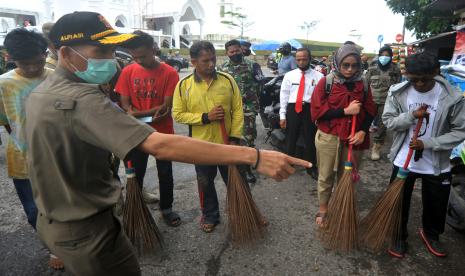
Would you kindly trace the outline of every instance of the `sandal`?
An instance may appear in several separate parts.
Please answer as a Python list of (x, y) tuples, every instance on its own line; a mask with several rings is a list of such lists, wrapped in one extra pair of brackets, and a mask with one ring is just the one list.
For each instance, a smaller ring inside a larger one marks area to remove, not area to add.
[(323, 227), (323, 226), (325, 222), (326, 212), (319, 212), (321, 211), (317, 212), (316, 216), (315, 217), (316, 221), (315, 222), (319, 227)]
[(64, 269), (64, 265), (63, 261), (56, 256), (52, 254), (50, 254), (50, 258), (48, 263), (49, 267), (55, 270), (62, 270)]
[(209, 233), (213, 232), (217, 224), (201, 223), (201, 228), (205, 233)]
[(172, 211), (172, 212), (166, 214), (162, 214), (162, 216), (165, 222), (168, 226), (175, 227), (179, 226), (181, 223), (181, 219), (179, 215), (175, 212)]

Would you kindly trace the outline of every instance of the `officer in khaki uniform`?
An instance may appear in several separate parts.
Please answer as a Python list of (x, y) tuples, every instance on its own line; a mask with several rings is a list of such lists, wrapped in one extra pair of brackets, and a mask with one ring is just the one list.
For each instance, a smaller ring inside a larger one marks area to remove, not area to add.
[(386, 135), (386, 128), (383, 124), (381, 118), (383, 112), (386, 99), (390, 86), (400, 82), (401, 75), (400, 70), (396, 64), (392, 62), (393, 50), (388, 46), (383, 46), (379, 51), (379, 56), (377, 61), (372, 63), (367, 72), (366, 78), (370, 85), (374, 101), (377, 107), (377, 115), (375, 119), (375, 124), (377, 124), (377, 130), (374, 134), (370, 158), (375, 161), (380, 159), (380, 150), (384, 142)]
[(127, 115), (109, 100), (98, 88), (98, 84), (107, 83), (116, 72), (116, 62), (113, 55), (114, 46), (131, 39), (134, 35), (117, 33), (100, 14), (91, 12), (76, 12), (62, 16), (55, 24), (50, 33), (50, 37), (59, 55), (56, 71), (32, 92), (26, 102), (26, 137), (29, 148), (28, 162), (34, 197), (38, 210), (37, 230), (40, 237), (50, 250), (62, 260), (68, 272), (74, 275), (140, 275), (140, 269), (134, 250), (122, 229), (120, 222), (112, 213), (112, 208), (117, 202), (121, 192), (120, 184), (110, 170), (109, 157), (111, 152), (123, 160), (135, 147), (160, 159), (201, 164), (235, 164), (258, 165), (257, 170), (278, 180), (284, 179), (294, 172), (292, 165), (311, 166), (307, 162), (272, 151), (259, 151), (249, 148), (215, 144), (180, 136), (157, 133), (150, 127)]

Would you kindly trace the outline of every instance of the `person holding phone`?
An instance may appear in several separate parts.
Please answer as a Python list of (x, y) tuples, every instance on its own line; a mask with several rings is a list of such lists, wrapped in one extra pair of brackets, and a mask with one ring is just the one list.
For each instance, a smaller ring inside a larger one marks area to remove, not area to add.
[[(170, 134), (174, 134), (173, 121), (171, 116), (171, 112), (173, 93), (179, 78), (176, 70), (166, 64), (158, 62), (155, 56), (156, 45), (154, 42), (153, 37), (148, 34), (141, 31), (134, 31), (137, 36), (126, 45), (135, 62), (125, 67), (122, 72), (115, 87), (115, 91), (121, 95), (121, 104), (123, 109), (129, 114), (147, 123), (161, 133)], [(170, 226), (178, 226), (181, 222), (179, 215), (172, 211), (173, 195), (173, 181), (172, 162), (170, 161), (156, 159), (159, 182), (160, 199), (159, 204), (162, 215), (166, 223)], [(131, 154), (129, 158), (134, 166), (137, 179), (142, 188), (143, 184), (149, 155), (139, 150), (134, 150)], [(147, 203), (155, 203), (159, 200), (153, 194), (143, 191), (144, 198)], [(152, 119), (147, 121), (147, 117)]]

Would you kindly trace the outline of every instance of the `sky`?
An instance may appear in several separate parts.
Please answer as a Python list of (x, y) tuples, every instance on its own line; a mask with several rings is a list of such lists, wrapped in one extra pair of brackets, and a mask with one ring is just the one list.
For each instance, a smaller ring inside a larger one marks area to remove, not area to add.
[[(383, 35), (384, 39), (383, 43), (394, 43), (397, 34), (402, 33), (403, 21), (403, 16), (392, 13), (384, 0), (291, 0), (277, 1), (255, 0), (228, 0), (237, 7), (241, 7), (243, 11), (254, 24), (245, 35), (268, 40), (284, 40), (292, 38), (307, 38), (307, 32), (299, 27), (306, 22), (319, 21), (315, 28), (308, 33), (308, 39), (321, 41), (340, 42), (351, 40), (364, 47), (364, 52), (377, 52), (379, 48), (378, 36)], [(406, 29), (405, 43), (416, 41), (411, 32)], [(349, 35), (352, 32), (361, 35), (360, 39)]]

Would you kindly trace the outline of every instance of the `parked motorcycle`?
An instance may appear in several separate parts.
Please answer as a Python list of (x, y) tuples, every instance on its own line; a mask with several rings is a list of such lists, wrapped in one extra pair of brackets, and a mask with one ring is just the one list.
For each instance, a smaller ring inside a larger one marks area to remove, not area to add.
[[(266, 135), (265, 142), (270, 144), (278, 150), (285, 151), (286, 135), (286, 130), (280, 129), (280, 117), (279, 113), (280, 107), (280, 91), (282, 82), (284, 75), (277, 75), (279, 76), (266, 78), (267, 81), (264, 86), (264, 89), (260, 96), (260, 116), (266, 130)], [(302, 130), (297, 143), (297, 152), (302, 153), (305, 146), (303, 135), (303, 131)]]
[(462, 158), (454, 156), (454, 152), (453, 151), (451, 162), (452, 167), (451, 172), (453, 176), (452, 178), (450, 195), (448, 207), (446, 217), (446, 223), (458, 232), (465, 233), (465, 165)]

